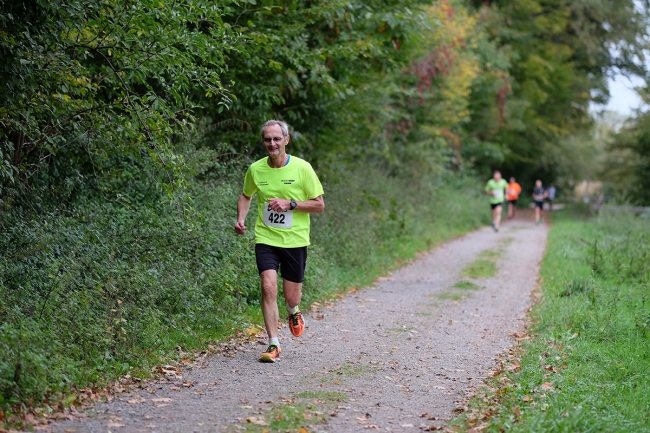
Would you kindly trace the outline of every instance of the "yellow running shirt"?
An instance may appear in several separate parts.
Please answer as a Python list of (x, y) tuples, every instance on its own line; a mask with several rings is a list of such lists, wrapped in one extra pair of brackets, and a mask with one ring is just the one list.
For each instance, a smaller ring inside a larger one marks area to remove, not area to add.
[(298, 201), (306, 201), (323, 195), (323, 188), (312, 166), (306, 161), (291, 155), (288, 163), (280, 168), (271, 168), (268, 164), (268, 157), (262, 158), (251, 165), (247, 171), (244, 182), (243, 194), (248, 197), (258, 193), (258, 215), (255, 226), (255, 238), (257, 243), (286, 248), (304, 247), (310, 244), (309, 236), (310, 232), (310, 213), (289, 210), (282, 212), (275, 212), (268, 208), (268, 200), (272, 198), (291, 199)]
[(490, 204), (498, 204), (503, 203), (506, 189), (509, 183), (503, 179), (496, 181), (492, 178), (493, 179), (489, 179), (485, 187), (485, 191), (489, 191), (494, 193), (494, 195), (490, 197)]

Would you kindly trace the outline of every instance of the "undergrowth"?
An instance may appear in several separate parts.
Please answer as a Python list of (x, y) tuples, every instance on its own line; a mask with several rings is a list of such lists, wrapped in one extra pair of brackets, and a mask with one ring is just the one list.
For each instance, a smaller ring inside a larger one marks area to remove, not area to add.
[(453, 428), (460, 431), (476, 428), (486, 432), (512, 431), (517, 432), (543, 431), (550, 432), (650, 432), (650, 295), (647, 288), (650, 277), (650, 220), (625, 214), (605, 215), (589, 219), (573, 214), (564, 215), (555, 213), (547, 251), (541, 269), (543, 301), (532, 310), (532, 339), (522, 345), (515, 356), (511, 356), (493, 378), (488, 381), (488, 388), (473, 400), (470, 411)]

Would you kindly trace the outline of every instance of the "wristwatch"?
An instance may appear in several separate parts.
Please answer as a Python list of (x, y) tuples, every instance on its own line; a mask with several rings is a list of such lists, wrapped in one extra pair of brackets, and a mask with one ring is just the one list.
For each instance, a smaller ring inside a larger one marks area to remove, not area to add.
[(291, 199), (290, 204), (290, 210), (292, 210), (296, 208), (297, 206), (297, 202), (293, 199)]

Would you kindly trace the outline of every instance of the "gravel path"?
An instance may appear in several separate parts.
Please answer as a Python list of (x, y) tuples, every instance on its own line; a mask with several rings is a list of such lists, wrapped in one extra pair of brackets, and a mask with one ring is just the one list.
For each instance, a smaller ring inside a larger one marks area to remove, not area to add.
[[(425, 255), (369, 288), (352, 293), (336, 303), (308, 314), (305, 334), (299, 339), (292, 338), (286, 326), (281, 330), (282, 356), (276, 364), (260, 364), (256, 358), (266, 346), (248, 342), (230, 356), (216, 356), (168, 381), (153, 383), (89, 410), (82, 419), (63, 421), (41, 427), (53, 432), (189, 432), (286, 431), (268, 422), (291, 418), (293, 411), (304, 420), (302, 432), (359, 432), (371, 430), (408, 432), (440, 426), (456, 416), (453, 410), (463, 406), (495, 365), (495, 359), (514, 343), (513, 334), (523, 330), (525, 316), (545, 247), (548, 229), (545, 225), (535, 226), (528, 218), (506, 222), (498, 234), (487, 227), (448, 243)], [(482, 257), (496, 261), (497, 273), (494, 277), (474, 279), (461, 276), (469, 264)], [(461, 281), (467, 282), (460, 288), (453, 287)]]

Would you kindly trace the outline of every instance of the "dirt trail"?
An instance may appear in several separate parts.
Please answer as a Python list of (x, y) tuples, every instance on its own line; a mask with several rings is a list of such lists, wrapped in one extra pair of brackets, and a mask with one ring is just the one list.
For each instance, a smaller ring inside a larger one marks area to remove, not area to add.
[[(260, 364), (256, 357), (265, 347), (255, 343), (247, 344), (231, 358), (219, 356), (210, 358), (207, 367), (183, 371), (182, 379), (154, 384), (88, 411), (84, 420), (59, 422), (48, 426), (51, 432), (237, 432), (246, 428), (258, 431), (286, 431), (265, 423), (291, 417), (293, 407), (309, 432), (361, 432), (370, 429), (405, 432), (440, 425), (455, 417), (454, 409), (462, 405), (494, 367), (496, 357), (513, 344), (513, 333), (522, 330), (531, 292), (536, 284), (539, 264), (544, 252), (548, 229), (546, 225), (537, 226), (527, 217), (505, 223), (499, 234), (486, 227), (444, 245), (371, 287), (349, 295), (333, 306), (307, 315), (307, 328), (303, 337), (294, 340), (285, 326), (281, 331), (282, 357), (276, 364)], [(496, 261), (497, 271), (494, 277), (473, 279), (462, 276), (463, 271), (478, 258)], [(181, 384), (193, 382), (189, 389)]]

